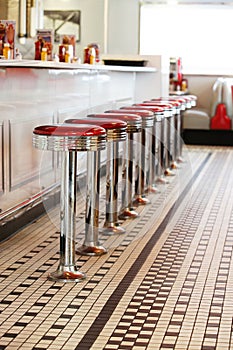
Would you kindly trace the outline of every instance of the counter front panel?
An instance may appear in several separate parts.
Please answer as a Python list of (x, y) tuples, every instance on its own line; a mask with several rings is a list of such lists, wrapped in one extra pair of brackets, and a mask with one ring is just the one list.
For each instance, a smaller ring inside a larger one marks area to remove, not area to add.
[[(0, 227), (6, 224), (9, 215), (15, 214), (15, 210), (25, 207), (25, 202), (30, 202), (35, 196), (38, 200), (38, 195), (43, 189), (59, 186), (60, 162), (59, 156), (50, 152), (43, 152), (36, 150), (32, 147), (32, 131), (35, 126), (42, 124), (62, 122), (67, 118), (84, 117), (88, 114), (102, 112), (109, 109), (115, 109), (125, 105), (131, 104), (146, 98), (155, 97), (153, 86), (150, 95), (144, 96), (143, 92), (139, 97), (136, 75), (150, 75), (156, 85), (157, 71), (151, 68), (136, 70), (131, 67), (123, 67), (122, 71), (119, 67), (93, 67), (81, 65), (80, 67), (70, 66), (53, 66), (51, 62), (46, 65), (19, 63), (15, 66), (12, 62), (8, 63), (0, 63), (0, 80), (1, 84), (0, 105), (0, 160), (1, 164), (0, 175)], [(86, 167), (86, 159), (84, 154), (79, 154), (79, 173), (85, 173)], [(135, 97), (135, 91), (137, 91), (137, 101)], [(140, 91), (144, 90), (140, 86)]]

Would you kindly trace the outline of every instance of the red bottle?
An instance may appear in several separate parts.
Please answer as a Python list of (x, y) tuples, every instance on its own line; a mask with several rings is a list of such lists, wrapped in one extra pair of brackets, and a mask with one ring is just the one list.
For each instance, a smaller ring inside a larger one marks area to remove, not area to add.
[(210, 124), (210, 129), (217, 129), (230, 130), (231, 128), (231, 119), (227, 116), (226, 105), (221, 103), (217, 105), (216, 112), (214, 117), (212, 117)]

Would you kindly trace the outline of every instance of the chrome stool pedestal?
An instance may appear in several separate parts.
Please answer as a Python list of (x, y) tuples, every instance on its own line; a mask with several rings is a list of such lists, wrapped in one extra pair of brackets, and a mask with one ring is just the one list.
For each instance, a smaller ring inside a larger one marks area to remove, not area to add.
[(146, 101), (142, 104), (144, 105), (160, 107), (164, 108), (164, 118), (163, 122), (161, 126), (162, 128), (161, 137), (162, 141), (161, 146), (161, 158), (163, 171), (165, 176), (173, 176), (175, 175), (173, 171), (171, 169), (171, 158), (170, 151), (171, 153), (170, 146), (170, 119), (173, 117), (174, 111), (172, 104), (165, 103), (158, 101)]
[(63, 157), (61, 183), (60, 227), (60, 258), (59, 265), (56, 271), (49, 274), (48, 278), (53, 281), (59, 281), (66, 282), (73, 281), (77, 282), (85, 278), (85, 274), (79, 270), (75, 263), (75, 245), (76, 223), (76, 201), (77, 179), (77, 151), (94, 151), (105, 148), (106, 142), (106, 133), (104, 129), (99, 127), (95, 127), (88, 125), (66, 125), (44, 125), (36, 127), (33, 131), (33, 143), (34, 147), (43, 150), (58, 151), (62, 152)]
[[(79, 247), (76, 251), (78, 254), (85, 255), (96, 256), (101, 255), (106, 253), (107, 251), (104, 247), (100, 245), (99, 240), (99, 205), (100, 183), (100, 175), (101, 157), (100, 150), (96, 152), (88, 152), (87, 157), (87, 184), (86, 203), (85, 226), (85, 237), (83, 245)], [(74, 124), (76, 125), (86, 123), (93, 125), (98, 125), (106, 130), (106, 138), (107, 144), (112, 141), (115, 137), (116, 129), (121, 128), (126, 126), (118, 120), (111, 120), (100, 118), (92, 117), (94, 118), (89, 117), (80, 119), (69, 119), (64, 122)]]
[(168, 97), (166, 98), (161, 97), (156, 99), (152, 99), (151, 101), (156, 102), (161, 102), (167, 104), (171, 104), (173, 108), (173, 111), (172, 116), (169, 120), (169, 139), (168, 137), (169, 143), (168, 147), (170, 158), (169, 156), (170, 161), (169, 165), (170, 169), (178, 169), (179, 167), (177, 163), (177, 155), (178, 141), (178, 137), (179, 135), (180, 138), (180, 133), (178, 136), (178, 134), (177, 127), (179, 126), (180, 120), (180, 112), (181, 106), (180, 102), (176, 101), (173, 99)]
[(138, 115), (142, 118), (142, 130), (139, 136), (138, 144), (138, 148), (136, 152), (136, 156), (137, 160), (136, 159), (135, 189), (135, 193), (133, 203), (136, 205), (145, 205), (150, 203), (150, 200), (146, 196), (146, 183), (149, 169), (150, 165), (150, 161), (149, 161), (151, 154), (150, 155), (151, 139), (151, 133), (147, 132), (148, 130), (152, 131), (154, 120), (154, 116), (152, 112), (148, 110), (143, 110), (139, 108), (135, 105), (130, 107), (122, 107), (122, 110), (134, 113)]
[(162, 174), (161, 167), (161, 124), (164, 118), (164, 109), (160, 107), (148, 106), (142, 106), (139, 104), (129, 108), (133, 110), (140, 111), (148, 111), (153, 114), (154, 118), (151, 139), (151, 144), (149, 156), (149, 170), (147, 176), (147, 182), (146, 193), (158, 193), (159, 191), (156, 185), (156, 183)]
[(102, 121), (113, 125), (111, 129), (107, 129), (107, 149), (106, 172), (106, 206), (105, 221), (104, 226), (101, 230), (102, 234), (111, 235), (117, 233), (121, 234), (126, 232), (122, 226), (118, 219), (118, 188), (119, 166), (119, 143), (127, 139), (127, 132), (126, 134), (127, 123), (124, 121), (119, 119), (115, 116), (111, 118), (109, 115), (102, 113), (98, 114), (92, 114), (87, 116), (87, 118), (97, 119), (101, 119)]
[(132, 219), (138, 217), (138, 214), (133, 206), (133, 183), (134, 153), (134, 138), (142, 129), (142, 119), (140, 115), (129, 110), (118, 109), (120, 110), (113, 110), (104, 112), (109, 116), (113, 117), (115, 116), (121, 120), (127, 121), (127, 144), (125, 150), (123, 158), (122, 171), (122, 205), (118, 218), (124, 220), (130, 218)]
[[(156, 165), (156, 183), (163, 184), (167, 184), (168, 182), (165, 177), (164, 172), (164, 146), (163, 142), (164, 138), (164, 125), (165, 113), (164, 111), (156, 124), (155, 131), (155, 153), (157, 154)], [(150, 103), (141, 103), (135, 105), (134, 108), (140, 108), (152, 111), (154, 114), (158, 107)]]
[(182, 130), (182, 114), (186, 109), (186, 100), (181, 97), (173, 96), (169, 96), (169, 100), (172, 100), (177, 102), (180, 104), (179, 113), (177, 113), (176, 118), (176, 153), (175, 158), (177, 163), (183, 163), (184, 161), (182, 157), (182, 140), (181, 136)]
[(197, 98), (195, 95), (180, 95), (182, 96), (173, 95), (172, 93), (168, 96), (172, 99), (180, 103), (180, 113), (179, 118), (177, 122), (177, 150), (176, 159), (178, 163), (183, 163), (184, 161), (182, 157), (182, 150), (183, 142), (181, 137), (182, 127), (182, 116), (183, 112), (187, 109), (191, 109), (191, 108), (196, 106)]

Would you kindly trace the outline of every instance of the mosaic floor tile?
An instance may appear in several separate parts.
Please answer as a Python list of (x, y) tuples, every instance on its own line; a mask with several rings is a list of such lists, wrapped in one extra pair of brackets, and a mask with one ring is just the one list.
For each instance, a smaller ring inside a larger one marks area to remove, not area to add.
[[(115, 349), (152, 350), (161, 349), (218, 350), (233, 349), (233, 308), (232, 304), (233, 278), (233, 148), (188, 146), (184, 154), (189, 159), (166, 186), (160, 185), (160, 193), (149, 195), (151, 202), (148, 206), (136, 208), (141, 216), (134, 220), (126, 220), (123, 225), (127, 228), (126, 234), (115, 237), (100, 237), (109, 252), (101, 257), (77, 256), (77, 266), (87, 273), (87, 279), (80, 284), (63, 284), (47, 281), (47, 273), (57, 268), (59, 256), (59, 216), (58, 209), (54, 209), (48, 216), (45, 215), (10, 239), (0, 244), (0, 282), (0, 349), (66, 350), (106, 350)], [(83, 204), (79, 202), (77, 218), (77, 246), (83, 238)], [(102, 225), (105, 215), (101, 215)]]

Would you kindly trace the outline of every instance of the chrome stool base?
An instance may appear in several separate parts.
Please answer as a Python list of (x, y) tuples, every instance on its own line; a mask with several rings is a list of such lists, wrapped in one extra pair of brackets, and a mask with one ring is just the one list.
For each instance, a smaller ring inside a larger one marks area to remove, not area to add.
[(168, 169), (167, 168), (164, 172), (165, 177), (166, 176), (170, 176), (168, 177), (172, 176), (175, 176), (175, 174), (172, 170)]
[(133, 219), (140, 216), (139, 215), (134, 209), (135, 208), (126, 208), (120, 213), (119, 218), (120, 219), (124, 220), (129, 219)]
[(147, 193), (159, 193), (160, 192), (158, 188), (155, 184), (151, 184), (151, 185), (147, 187), (146, 192)]
[(101, 229), (101, 233), (105, 235), (122, 234), (126, 233), (126, 230), (119, 224), (121, 223), (117, 223), (115, 222), (113, 223), (108, 223)]
[(76, 253), (81, 255), (92, 256), (100, 256), (107, 253), (107, 249), (102, 246), (89, 246), (83, 245), (76, 249)]
[(156, 181), (158, 183), (164, 185), (169, 183), (169, 181), (162, 175), (158, 177)]
[(48, 275), (48, 279), (51, 281), (70, 282), (78, 282), (83, 280), (87, 277), (86, 276), (83, 272), (79, 271), (77, 266), (72, 265), (70, 266), (63, 266), (56, 271), (51, 273)]
[(177, 158), (177, 162), (180, 163), (185, 163), (185, 161), (181, 156)]
[(136, 197), (133, 202), (135, 205), (146, 205), (151, 203), (150, 201), (147, 197), (140, 195)]
[(170, 169), (175, 169), (173, 170), (178, 169), (180, 168), (177, 162), (175, 161), (172, 162), (170, 167), (172, 168)]

